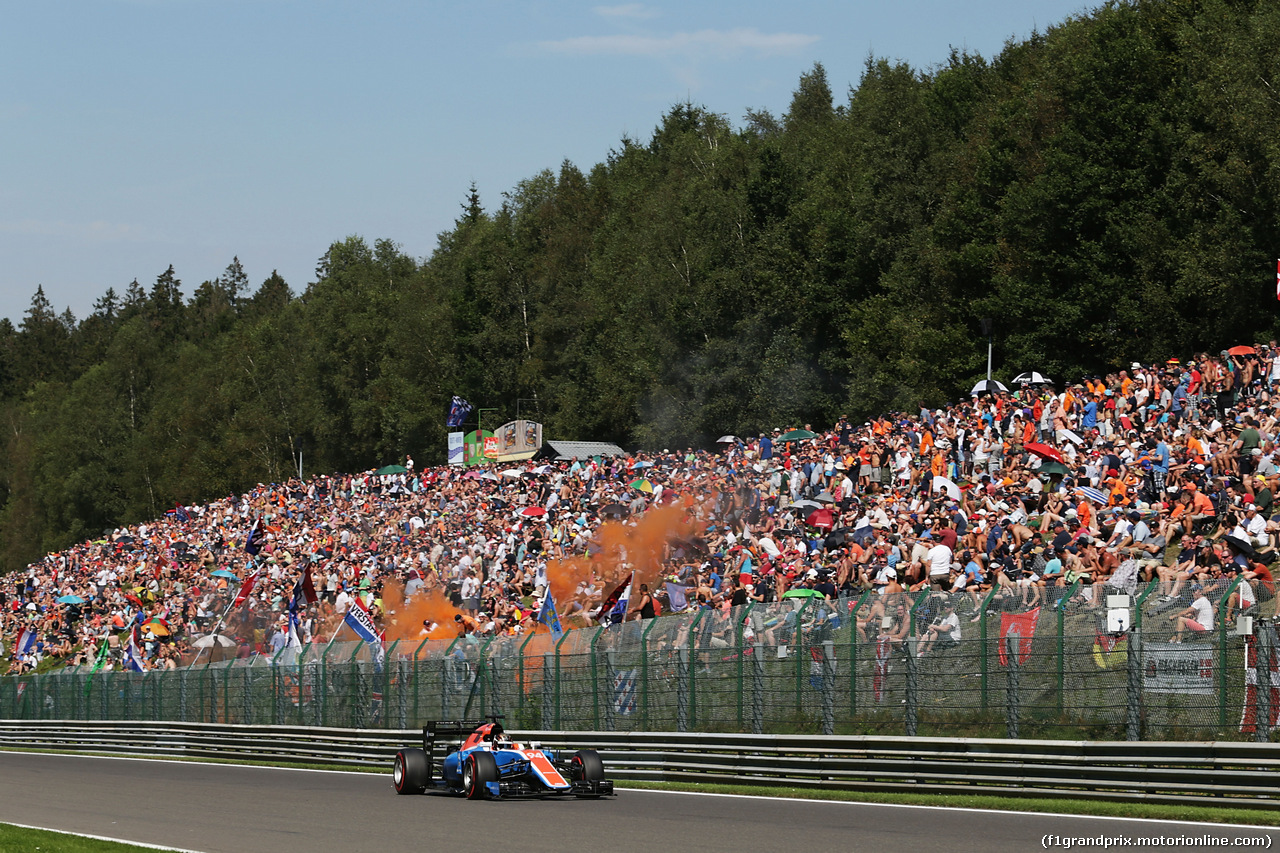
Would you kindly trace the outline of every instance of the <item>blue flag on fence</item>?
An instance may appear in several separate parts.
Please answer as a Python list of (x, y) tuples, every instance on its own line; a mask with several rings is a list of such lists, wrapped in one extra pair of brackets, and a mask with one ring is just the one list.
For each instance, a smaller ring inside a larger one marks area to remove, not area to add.
[(464, 399), (456, 395), (452, 397), (452, 401), (447, 419), (447, 427), (454, 428), (462, 426), (466, 417), (473, 409), (472, 405)]
[(558, 641), (564, 633), (562, 629), (550, 590), (548, 589), (537, 617), (539, 623), (547, 626), (553, 637)]
[(637, 670), (633, 669), (620, 671), (615, 675), (614, 694), (614, 709), (616, 713), (623, 715), (632, 715), (636, 709), (636, 692)]

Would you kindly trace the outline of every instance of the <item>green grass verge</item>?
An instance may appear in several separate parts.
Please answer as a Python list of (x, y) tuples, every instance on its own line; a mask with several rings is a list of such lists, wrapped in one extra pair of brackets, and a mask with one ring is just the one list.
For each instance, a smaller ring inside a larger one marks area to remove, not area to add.
[(862, 792), (800, 788), (722, 784), (695, 784), (640, 781), (618, 781), (615, 787), (622, 788), (685, 791), (887, 804), (920, 805), (1060, 814), (1276, 826), (1280, 826), (1280, 813), (1258, 809), (1238, 809), (1193, 805), (1168, 805), (1064, 799), (1006, 798), (987, 795), (950, 795)]
[(0, 823), (0, 853), (30, 853), (34, 851), (49, 851), (53, 853), (153, 853), (157, 848), (89, 838), (65, 833), (17, 827), (9, 824)]

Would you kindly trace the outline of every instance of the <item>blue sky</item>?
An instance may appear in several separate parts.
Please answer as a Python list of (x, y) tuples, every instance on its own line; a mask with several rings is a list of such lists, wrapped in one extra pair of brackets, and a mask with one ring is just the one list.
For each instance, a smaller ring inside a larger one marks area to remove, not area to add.
[(992, 57), (1005, 43), (1087, 11), (1093, 4), (1067, 0), (944, 0), (653, 3), (333, 2), (326, 0), (0, 0), (0, 315), (19, 322), (39, 284), (59, 311), (69, 307), (81, 319), (110, 285), (120, 293), (135, 276), (146, 288), (172, 263), (188, 298), (201, 281), (218, 276), (238, 254), (254, 288), (276, 268), (299, 294), (313, 278), (316, 261), (331, 242), (353, 234), (394, 240), (413, 256), (426, 257), (455, 219), (472, 180), (490, 210), (517, 182), (568, 159), (587, 171), (627, 136), (646, 141), (668, 107), (687, 99), (725, 115), (738, 127), (747, 108), (784, 113), (801, 74), (821, 61), (839, 101), (856, 85), (868, 55), (898, 59), (924, 69), (944, 61), (951, 46)]

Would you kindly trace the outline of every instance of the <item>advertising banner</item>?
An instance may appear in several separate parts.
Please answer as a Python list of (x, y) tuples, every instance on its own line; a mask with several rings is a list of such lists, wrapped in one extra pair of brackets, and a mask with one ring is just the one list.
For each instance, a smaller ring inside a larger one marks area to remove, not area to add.
[(494, 461), (494, 457), (488, 456), (485, 451), (489, 450), (496, 454), (496, 440), (491, 432), (480, 430), (465, 434), (464, 440), (463, 464), (467, 466), (479, 465)]
[(1142, 648), (1144, 690), (1151, 693), (1165, 693), (1211, 695), (1215, 692), (1214, 679), (1214, 648), (1208, 644), (1146, 643)]
[(497, 456), (498, 461), (526, 459), (531, 457), (542, 447), (542, 424), (527, 420), (515, 420), (501, 426), (496, 432), (498, 441)]
[(464, 461), (463, 454), (465, 432), (450, 432), (448, 435), (448, 447), (447, 464), (462, 466)]

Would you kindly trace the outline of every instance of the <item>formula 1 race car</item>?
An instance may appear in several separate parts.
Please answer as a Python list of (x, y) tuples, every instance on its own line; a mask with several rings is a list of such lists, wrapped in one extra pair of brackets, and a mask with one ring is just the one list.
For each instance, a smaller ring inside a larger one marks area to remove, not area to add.
[[(603, 763), (595, 750), (580, 750), (569, 755), (542, 748), (536, 743), (516, 743), (506, 735), (497, 716), (489, 722), (434, 721), (423, 727), (423, 748), (404, 748), (396, 754), (393, 773), (396, 794), (419, 794), (427, 791), (465, 795), (469, 799), (568, 796), (595, 798), (614, 795), (613, 782), (604, 779)], [(437, 739), (465, 736), (460, 745), (445, 756), (437, 771), (435, 752)]]

